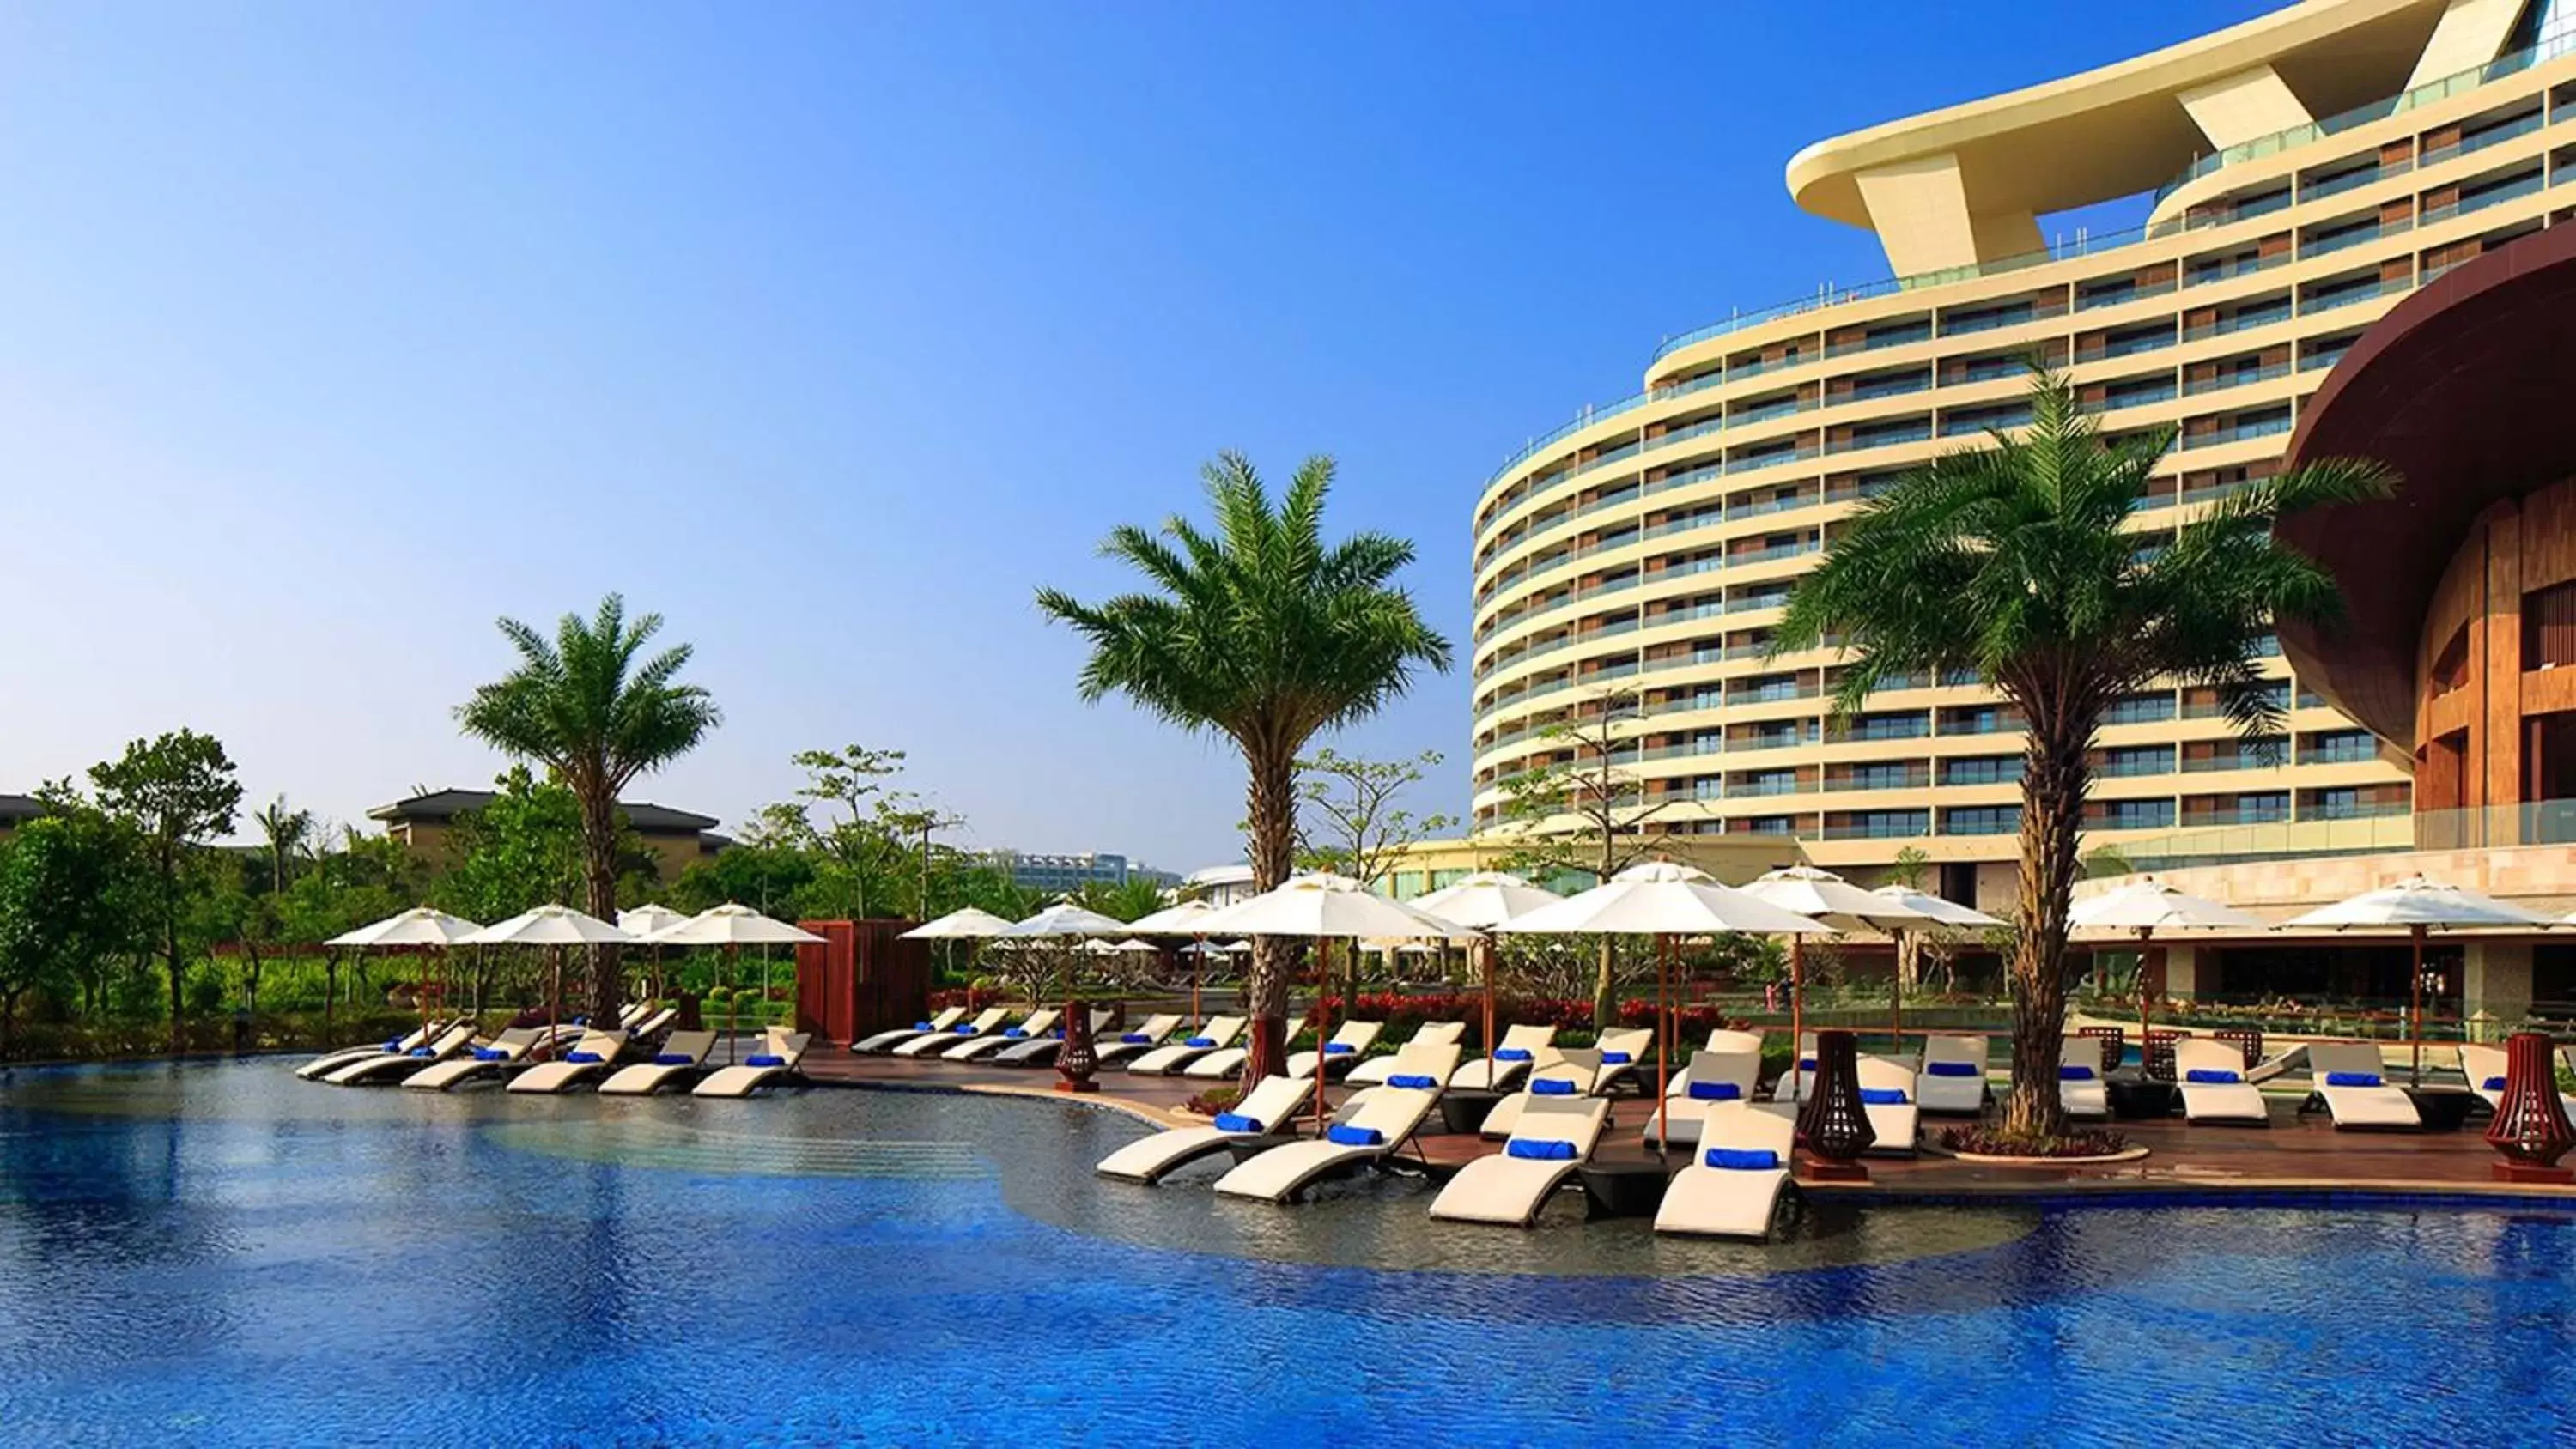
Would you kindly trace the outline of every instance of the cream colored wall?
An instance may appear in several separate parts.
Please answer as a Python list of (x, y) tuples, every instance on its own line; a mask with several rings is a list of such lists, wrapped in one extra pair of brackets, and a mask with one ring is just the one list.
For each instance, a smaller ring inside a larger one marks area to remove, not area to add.
[(2529, 0), (2450, 0), (2406, 85), (2410, 89), (2483, 65), (2499, 56), (2513, 24)]
[(2309, 123), (2313, 118), (2271, 65), (2262, 65), (2179, 93), (2178, 100), (2214, 148), (2221, 149)]

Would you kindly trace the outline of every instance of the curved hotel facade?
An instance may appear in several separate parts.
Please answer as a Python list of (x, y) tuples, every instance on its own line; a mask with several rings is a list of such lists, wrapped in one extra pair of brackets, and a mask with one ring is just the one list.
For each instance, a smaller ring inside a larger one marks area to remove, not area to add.
[[(1880, 692), (1848, 722), (1829, 717), (1838, 664), (1832, 650), (1767, 657), (1780, 601), (1856, 506), (1912, 466), (2022, 421), (2028, 356), (2067, 370), (2110, 436), (2170, 426), (2181, 435), (2133, 524), (2145, 550), (2210, 501), (2277, 468), (2306, 402), (2356, 337), (2409, 293), (2476, 257), (2576, 216), (2576, 0), (2310, 0), (2250, 23), (2097, 71), (1826, 141), (1792, 159), (1787, 179), (1801, 208), (1876, 232), (1896, 279), (1807, 297), (1666, 339), (1633, 397), (1587, 411), (1507, 461), (1481, 492), (1475, 515), (1473, 666), (1475, 827), (1500, 823), (1510, 776), (1570, 753), (1546, 726), (1612, 707), (1635, 713), (1620, 747), (1660, 830), (1678, 834), (1789, 836), (1817, 864), (1869, 873), (1911, 845), (1945, 866), (1945, 890), (1996, 894), (2014, 856), (2021, 736), (1992, 693), (1938, 678)], [(2411, 830), (2412, 761), (2308, 689), (2274, 648), (2268, 665), (2288, 714), (2278, 751), (2242, 746), (2207, 693), (2175, 686), (2121, 701), (2101, 736), (2087, 849), (2114, 845), (2135, 859), (2204, 860), (2367, 848)], [(2136, 232), (2043, 245), (2039, 217), (2153, 190), (2152, 212)]]

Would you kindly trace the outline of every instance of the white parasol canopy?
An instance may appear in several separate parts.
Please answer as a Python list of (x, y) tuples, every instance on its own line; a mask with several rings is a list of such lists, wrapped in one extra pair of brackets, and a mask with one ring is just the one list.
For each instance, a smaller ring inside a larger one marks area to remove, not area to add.
[(728, 902), (660, 931), (652, 939), (657, 944), (697, 946), (723, 946), (821, 943), (825, 938), (796, 926), (770, 918), (749, 907)]
[(1060, 937), (1121, 936), (1130, 932), (1130, 924), (1067, 902), (1059, 902), (1026, 919), (1012, 924), (1001, 934), (1004, 938), (1025, 940)]
[(1503, 872), (1478, 872), (1410, 902), (1415, 908), (1477, 931), (1487, 930), (1564, 900), (1563, 895), (1532, 885), (1519, 876)]
[(653, 903), (618, 912), (617, 924), (620, 928), (639, 938), (644, 938), (685, 921), (688, 917), (677, 911), (657, 903)]
[(1319, 872), (1295, 876), (1275, 889), (1214, 913), (1201, 927), (1233, 934), (1320, 938), (1449, 938), (1466, 933), (1457, 923), (1376, 894), (1351, 877)]
[(902, 933), (899, 939), (981, 939), (1003, 935), (1012, 928), (1012, 922), (993, 913), (971, 906), (947, 914)]
[(1804, 864), (1770, 870), (1740, 889), (1748, 896), (1811, 918), (1838, 917), (1881, 928), (1932, 924), (1931, 919), (1903, 902), (1852, 884), (1838, 875)]
[(1888, 885), (1873, 892), (1903, 904), (1923, 918), (1926, 925), (1945, 925), (1968, 928), (1984, 928), (2003, 924), (2000, 920), (1968, 906), (1902, 885)]
[(463, 943), (483, 929), (475, 923), (422, 905), (337, 936), (323, 944), (336, 947), (381, 948), (412, 946), (446, 946)]
[(546, 904), (485, 928), (463, 939), (459, 944), (488, 945), (535, 945), (558, 946), (633, 943), (638, 939), (620, 927), (564, 905)]
[(1838, 935), (1832, 927), (1721, 884), (1695, 867), (1660, 861), (1631, 866), (1603, 884), (1526, 915), (1498, 924), (1494, 929), (1507, 933), (1696, 935), (1729, 932), (1792, 935)]
[(2151, 874), (2130, 885), (2071, 903), (2067, 922), (2072, 929), (2147, 931), (2182, 928), (2268, 930), (2268, 923), (2244, 911), (2176, 889)]
[(2488, 927), (2539, 927), (2553, 924), (2548, 918), (2474, 891), (2433, 881), (2419, 874), (2406, 879), (2303, 914), (2284, 923), (2288, 928), (2339, 929), (2382, 927), (2442, 930)]
[(1137, 935), (1202, 935), (1204, 921), (1217, 913), (1218, 908), (1203, 900), (1193, 899), (1151, 913), (1127, 924), (1129, 931)]

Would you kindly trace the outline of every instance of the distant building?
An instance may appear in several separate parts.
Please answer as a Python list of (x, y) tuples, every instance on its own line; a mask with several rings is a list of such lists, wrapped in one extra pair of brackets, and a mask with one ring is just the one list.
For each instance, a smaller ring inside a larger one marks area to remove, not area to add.
[(1220, 908), (1233, 905), (1255, 894), (1252, 868), (1245, 863), (1204, 868), (1191, 873), (1177, 882), (1176, 895), (1183, 900), (1201, 900), (1212, 906)]
[(0, 794), (0, 838), (6, 838), (17, 826), (42, 815), (44, 811), (43, 803), (30, 796), (14, 794)]
[(1117, 853), (1035, 854), (1004, 848), (984, 853), (980, 858), (991, 868), (1008, 871), (1016, 885), (1052, 895), (1069, 893), (1090, 885), (1120, 886), (1141, 879), (1167, 890), (1178, 884), (1181, 878), (1170, 872), (1157, 870)]
[[(493, 791), (446, 789), (420, 795), (368, 810), (369, 818), (384, 823), (388, 835), (405, 843), (414, 855), (440, 863), (446, 862), (457, 817), (485, 808), (497, 797)], [(620, 802), (618, 808), (643, 845), (656, 856), (663, 879), (675, 878), (688, 864), (713, 855), (733, 842), (712, 830), (717, 819), (648, 802)]]

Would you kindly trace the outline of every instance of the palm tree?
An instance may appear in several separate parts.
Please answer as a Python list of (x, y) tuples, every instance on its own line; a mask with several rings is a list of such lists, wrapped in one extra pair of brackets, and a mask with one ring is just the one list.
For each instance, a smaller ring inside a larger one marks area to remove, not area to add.
[[(621, 595), (605, 596), (592, 620), (565, 614), (552, 641), (520, 621), (503, 618), (498, 627), (520, 654), (519, 666), (502, 680), (482, 686), (456, 712), (462, 730), (516, 757), (543, 763), (579, 800), (584, 845), (584, 876), (589, 914), (613, 921), (617, 910), (618, 796), (638, 774), (663, 766), (694, 748), (722, 717), (704, 688), (674, 682), (693, 652), (684, 643), (637, 662), (663, 621), (656, 613), (628, 621)], [(614, 1022), (622, 1006), (622, 985), (613, 945), (592, 950), (592, 1017)]]
[(2107, 708), (2125, 694), (2176, 683), (2210, 688), (2239, 734), (2260, 741), (2278, 734), (2283, 709), (2258, 668), (2257, 642), (2279, 618), (2332, 622), (2342, 599), (2329, 573), (2272, 536), (2275, 520), (2306, 509), (2384, 496), (2396, 480), (2375, 462), (2330, 459), (2243, 485), (2162, 540), (2126, 528), (2175, 439), (2171, 429), (2109, 443), (2100, 437), (2064, 378), (2034, 366), (2027, 433), (1936, 460), (1861, 507), (1792, 594), (1772, 643), (1774, 653), (1838, 644), (1850, 659), (1833, 706), (1847, 716), (1886, 678), (1971, 672), (2001, 694), (2024, 720), (2018, 911), (2010, 965), (2015, 1073), (2004, 1128), (2016, 1136), (2055, 1137), (2064, 1127), (2056, 1084), (2064, 1016), (2067, 915), (2096, 733)]
[[(1187, 730), (1220, 732), (1237, 742), (1247, 765), (1248, 844), (1256, 889), (1275, 888), (1291, 871), (1296, 833), (1296, 759), (1316, 732), (1364, 719), (1408, 689), (1419, 665), (1445, 672), (1452, 651), (1392, 580), (1415, 556), (1410, 542), (1366, 532), (1327, 547), (1320, 536), (1323, 509), (1336, 469), (1329, 457), (1311, 457), (1298, 469), (1276, 507), (1248, 459), (1229, 451), (1202, 469), (1216, 524), (1212, 535), (1176, 515), (1156, 534), (1128, 525), (1110, 533), (1101, 551), (1134, 567), (1155, 589), (1086, 605), (1057, 590), (1040, 589), (1039, 608), (1078, 631), (1092, 647), (1078, 686), (1087, 701), (1116, 692)], [(1292, 953), (1283, 943), (1258, 940), (1246, 990), (1254, 1028), (1246, 1071), (1251, 1080), (1283, 1070), (1283, 1030)]]
[(266, 807), (254, 813), (254, 819), (266, 840), (272, 868), (272, 891), (282, 896), (290, 881), (290, 861), (302, 852), (315, 826), (310, 810), (288, 810), (285, 796), (279, 795)]

